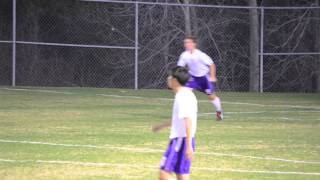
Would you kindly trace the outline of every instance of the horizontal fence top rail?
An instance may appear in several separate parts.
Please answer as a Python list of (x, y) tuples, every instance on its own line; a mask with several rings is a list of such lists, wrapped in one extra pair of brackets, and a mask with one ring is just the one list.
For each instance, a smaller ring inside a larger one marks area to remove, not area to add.
[[(38, 45), (55, 46), (72, 47), (76, 47), (93, 48), (97, 48), (114, 49), (135, 49), (135, 47), (125, 46), (116, 46), (100, 45), (82, 44), (77, 44), (61, 43), (57, 43), (41, 42), (23, 41), (1, 41), (0, 39), (0, 43), (12, 43), (23, 44)], [(139, 50), (139, 47), (138, 48)]]
[(299, 7), (294, 6), (290, 7), (281, 7), (259, 6), (255, 7), (249, 6), (237, 6), (219, 5), (214, 5), (196, 4), (191, 4), (173, 3), (169, 3), (153, 2), (129, 1), (111, 0), (82, 0), (80, 1), (87, 2), (96, 2), (115, 3), (133, 4), (152, 5), (156, 5), (173, 6), (177, 6), (196, 7), (202, 7), (221, 8), (240, 9), (320, 9), (320, 6), (303, 6)]
[(285, 55), (293, 55), (291, 56), (298, 55), (320, 55), (320, 52), (289, 52), (285, 53), (287, 52), (283, 52), (281, 53), (259, 53), (261, 56), (261, 54), (264, 55), (274, 56)]
[[(125, 46), (116, 46), (98, 45), (93, 45), (79, 44), (75, 44), (57, 43), (37, 42), (25, 41), (15, 41), (15, 43), (20, 44), (24, 44), (39, 45), (55, 46), (74, 47), (82, 47), (93, 48), (97, 48), (116, 49), (135, 49), (135, 47)], [(266, 55), (271, 56), (276, 55), (274, 56), (285, 55), (320, 55), (320, 52), (282, 52), (278, 53), (268, 52), (262, 52), (264, 53), (259, 53), (259, 55)], [(14, 43), (13, 41), (0, 40), (0, 43)], [(136, 49), (140, 49), (139, 47)]]
[(11, 41), (5, 40), (0, 40), (0, 43), (13, 43), (13, 41), (9, 40)]

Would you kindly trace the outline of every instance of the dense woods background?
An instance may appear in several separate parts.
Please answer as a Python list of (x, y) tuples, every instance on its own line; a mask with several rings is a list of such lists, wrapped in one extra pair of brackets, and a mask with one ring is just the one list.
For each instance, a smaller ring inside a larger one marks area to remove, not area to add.
[[(260, 40), (260, 9), (252, 9), (173, 6), (161, 5), (139, 4), (139, 22), (139, 65), (139, 88), (166, 88), (165, 82), (167, 69), (175, 65), (179, 54), (183, 51), (182, 42), (183, 37), (189, 34), (198, 36), (200, 49), (209, 54), (214, 60), (218, 68), (219, 88), (224, 91), (259, 91), (259, 62)], [(17, 0), (17, 41), (61, 43), (134, 47), (135, 43), (135, 5), (126, 3), (109, 3), (87, 2), (68, 0)], [(20, 86), (77, 86), (134, 88), (134, 61), (135, 53), (134, 49), (99, 48), (85, 47), (53, 46), (34, 44), (27, 44), (22, 42), (17, 44), (16, 84)], [(305, 53), (320, 52), (320, 9), (265, 9), (264, 20), (264, 44), (263, 48), (265, 53)], [(320, 54), (278, 55), (264, 55), (264, 67), (263, 71), (264, 91), (277, 91), (320, 92)], [(283, 1), (267, 0), (158, 0), (146, 2), (162, 2), (186, 4), (208, 4), (232, 6), (270, 7), (277, 6), (306, 6), (310, 7), (319, 6), (319, 0)], [(0, 41), (12, 41), (12, 0), (0, 0)], [(12, 70), (12, 43), (0, 43), (0, 85), (10, 85)]]

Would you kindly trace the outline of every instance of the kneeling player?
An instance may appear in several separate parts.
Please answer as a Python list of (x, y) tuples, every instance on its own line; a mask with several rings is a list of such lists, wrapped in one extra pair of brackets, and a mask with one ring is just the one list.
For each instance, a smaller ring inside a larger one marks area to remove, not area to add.
[(183, 87), (188, 81), (190, 76), (187, 69), (183, 67), (176, 67), (172, 69), (172, 70), (168, 79), (168, 85), (175, 93), (175, 98), (174, 100), (172, 117), (171, 121), (165, 123), (157, 126), (153, 127), (153, 131), (157, 132), (166, 127), (171, 127), (170, 140), (167, 150), (164, 155), (161, 162), (160, 169), (160, 180), (168, 180), (171, 173), (175, 173), (178, 179), (179, 180), (185, 180), (189, 179), (190, 168), (194, 150), (195, 146), (195, 141), (194, 137), (196, 132), (197, 118), (197, 100), (193, 92), (189, 88)]

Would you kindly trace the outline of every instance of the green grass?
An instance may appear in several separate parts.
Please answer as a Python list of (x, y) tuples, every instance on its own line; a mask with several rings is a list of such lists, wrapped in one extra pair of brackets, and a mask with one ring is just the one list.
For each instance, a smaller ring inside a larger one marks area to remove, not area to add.
[[(168, 142), (169, 129), (155, 135), (151, 131), (151, 126), (170, 118), (172, 101), (158, 98), (173, 98), (173, 93), (167, 90), (139, 90), (80, 88), (26, 88), (31, 90), (21, 90), (7, 89), (1, 87), (0, 95), (0, 179), (153, 179), (157, 179), (158, 171), (157, 167)], [(191, 178), (200, 180), (227, 179), (320, 179), (320, 175), (279, 174), (252, 172), (234, 172), (230, 170), (298, 172), (307, 172), (320, 173), (320, 94), (268, 93), (263, 94), (253, 93), (220, 93), (225, 111), (225, 120), (221, 122), (215, 122), (214, 115), (202, 114), (213, 112), (213, 108), (204, 95), (198, 93), (200, 114), (198, 122), (197, 146)], [(318, 161), (314, 164), (289, 162), (266, 159), (254, 159), (246, 157), (232, 157), (231, 154), (262, 157), (271, 157), (291, 160)], [(137, 96), (145, 98), (132, 98), (105, 96), (96, 94), (128, 96)], [(57, 144), (94, 145), (94, 147), (74, 146), (63, 146)], [(55, 144), (33, 144), (29, 142), (57, 143)], [(75, 164), (75, 162), (92, 163), (90, 167), (86, 164)], [(18, 160), (13, 162), (7, 162), (3, 160)], [(94, 163), (108, 163), (100, 166)], [(215, 153), (223, 153), (227, 155), (223, 156)], [(9, 140), (18, 142), (3, 142)], [(65, 94), (56, 92), (70, 92)], [(64, 163), (52, 162), (59, 161)]]

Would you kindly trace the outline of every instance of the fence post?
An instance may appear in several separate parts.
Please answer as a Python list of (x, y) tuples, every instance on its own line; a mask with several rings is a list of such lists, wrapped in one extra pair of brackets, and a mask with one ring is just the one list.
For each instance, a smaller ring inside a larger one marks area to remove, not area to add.
[(136, 1), (135, 6), (135, 71), (134, 69), (135, 73), (135, 75), (134, 79), (135, 77), (134, 89), (137, 90), (138, 88), (138, 19), (139, 11), (138, 7), (139, 9), (139, 5)]
[(264, 8), (262, 5), (261, 9), (260, 20), (260, 93), (263, 93), (264, 89), (263, 88), (263, 72), (264, 72), (263, 68), (263, 64), (264, 60), (263, 61), (264, 55)]
[(16, 0), (13, 0), (12, 3), (13, 3), (12, 6), (12, 12), (13, 10), (12, 15), (12, 85), (13, 87), (16, 86)]

